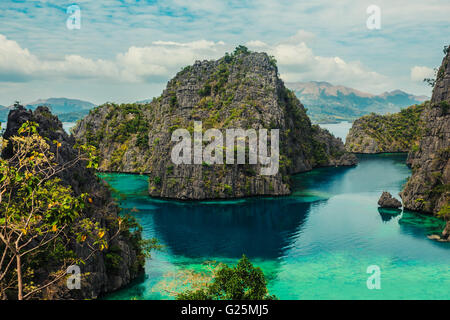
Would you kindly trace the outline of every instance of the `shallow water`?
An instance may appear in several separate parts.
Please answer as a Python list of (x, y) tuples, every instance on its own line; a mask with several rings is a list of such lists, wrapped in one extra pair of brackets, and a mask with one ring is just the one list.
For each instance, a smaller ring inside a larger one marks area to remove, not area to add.
[[(411, 172), (405, 164), (405, 154), (385, 154), (380, 155), (360, 156), (360, 165), (350, 168), (322, 168), (295, 176), (295, 187), (292, 196), (277, 198), (253, 198), (244, 200), (211, 202), (183, 202), (154, 200), (147, 196), (147, 180), (145, 176), (118, 174), (101, 174), (120, 195), (120, 206), (137, 217), (144, 228), (145, 237), (157, 237), (166, 248), (161, 252), (155, 252), (146, 264), (146, 278), (120, 291), (109, 295), (107, 299), (168, 299), (171, 298), (155, 289), (155, 285), (166, 278), (166, 273), (183, 268), (202, 269), (204, 261), (213, 260), (233, 264), (245, 253), (254, 264), (261, 267), (266, 275), (270, 293), (281, 299), (450, 299), (450, 244), (431, 241), (425, 236), (443, 229), (443, 224), (440, 220), (410, 212), (379, 212), (376, 202), (384, 189), (396, 196)], [(381, 290), (368, 290), (366, 283), (368, 278), (367, 267), (377, 265), (381, 270)]]

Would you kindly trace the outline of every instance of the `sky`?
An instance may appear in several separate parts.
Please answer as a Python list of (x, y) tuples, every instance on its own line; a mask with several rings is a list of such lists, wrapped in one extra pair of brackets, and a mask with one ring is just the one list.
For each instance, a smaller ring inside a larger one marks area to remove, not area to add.
[[(216, 59), (233, 50), (238, 45), (245, 45), (254, 51), (266, 52), (277, 59), (281, 78), (286, 82), (305, 81), (325, 81), (375, 94), (398, 89), (418, 95), (431, 95), (431, 88), (421, 81), (426, 77), (433, 77), (433, 69), (441, 64), (443, 56), (442, 48), (450, 43), (450, 0), (335, 1), (257, 0), (107, 0), (81, 0), (74, 2), (55, 0), (0, 0), (0, 105), (10, 105), (16, 100), (26, 103), (42, 98), (63, 97), (85, 100), (98, 104), (109, 102), (131, 102), (159, 96), (169, 80), (184, 66), (193, 64), (195, 60)], [(379, 8), (379, 28), (369, 28), (374, 17), (373, 4)]]

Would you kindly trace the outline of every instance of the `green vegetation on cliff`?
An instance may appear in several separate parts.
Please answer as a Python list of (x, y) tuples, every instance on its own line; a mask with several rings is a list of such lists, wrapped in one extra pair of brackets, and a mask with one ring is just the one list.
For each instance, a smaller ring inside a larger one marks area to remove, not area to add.
[[(39, 107), (33, 112), (18, 105), (10, 112), (7, 129), (2, 142), (0, 165), (0, 256), (0, 299), (32, 299), (39, 298), (52, 299), (95, 298), (101, 294), (118, 289), (128, 283), (142, 272), (146, 256), (152, 248), (158, 247), (155, 240), (142, 240), (142, 229), (132, 217), (119, 215), (119, 209), (114, 203), (107, 188), (100, 183), (93, 170), (98, 165), (94, 147), (87, 145), (74, 146), (74, 139), (66, 134), (57, 118), (45, 107)], [(66, 286), (67, 269), (70, 265), (80, 269), (81, 287), (72, 291)]]
[(410, 150), (418, 147), (417, 143), (422, 131), (421, 117), (423, 110), (429, 105), (429, 101), (425, 103), (408, 107), (395, 114), (381, 115), (373, 114), (362, 117), (355, 121), (346, 139), (346, 149), (351, 152), (360, 153), (406, 152)]
[(422, 127), (417, 148), (413, 148), (408, 155), (408, 164), (411, 166), (413, 173), (401, 193), (401, 196), (406, 209), (421, 211), (435, 214), (449, 221), (442, 237), (448, 238), (450, 234), (450, 120), (450, 55), (449, 46), (445, 46), (444, 51), (445, 57), (444, 57), (436, 75), (431, 102), (423, 111), (421, 127)]

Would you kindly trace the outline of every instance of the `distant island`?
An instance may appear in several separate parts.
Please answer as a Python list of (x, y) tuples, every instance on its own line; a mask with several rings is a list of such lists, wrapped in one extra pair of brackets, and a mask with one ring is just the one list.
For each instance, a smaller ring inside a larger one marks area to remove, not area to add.
[[(59, 120), (63, 122), (75, 122), (81, 119), (86, 116), (89, 112), (89, 110), (93, 109), (96, 105), (90, 102), (77, 99), (61, 98), (49, 98), (47, 99), (39, 99), (35, 101), (24, 104), (24, 107), (28, 109), (35, 110), (40, 106), (47, 106), (53, 114), (58, 116)], [(0, 122), (6, 122), (9, 113), (12, 109), (12, 106), (8, 107), (2, 106), (0, 104)]]

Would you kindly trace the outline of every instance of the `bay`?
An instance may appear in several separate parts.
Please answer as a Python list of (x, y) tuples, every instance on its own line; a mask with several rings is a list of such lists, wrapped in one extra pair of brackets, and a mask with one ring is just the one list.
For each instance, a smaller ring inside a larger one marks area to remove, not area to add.
[[(105, 299), (172, 299), (164, 292), (158, 291), (158, 283), (169, 280), (168, 273), (187, 268), (199, 271), (204, 269), (203, 262), (214, 260), (233, 265), (245, 253), (254, 264), (262, 268), (267, 278), (270, 292), (281, 299), (450, 299), (449, 283), (450, 247), (448, 243), (440, 243), (427, 239), (427, 234), (438, 232), (444, 227), (442, 220), (407, 211), (397, 214), (378, 211), (377, 201), (382, 191), (390, 191), (394, 196), (398, 194), (410, 173), (410, 169), (405, 165), (406, 154), (359, 155), (360, 162), (358, 166), (350, 168), (322, 168), (296, 175), (293, 194), (287, 197), (273, 198), (256, 198), (225, 201), (193, 202), (164, 201), (150, 198), (147, 194), (147, 177), (127, 174), (100, 174), (114, 188), (124, 211), (133, 214), (143, 226), (145, 237), (157, 237), (165, 247), (163, 251), (154, 253), (146, 263), (146, 275), (143, 279), (124, 289), (109, 295)], [(366, 283), (368, 277), (367, 268), (373, 265), (379, 266), (381, 271), (381, 290), (368, 290)]]

